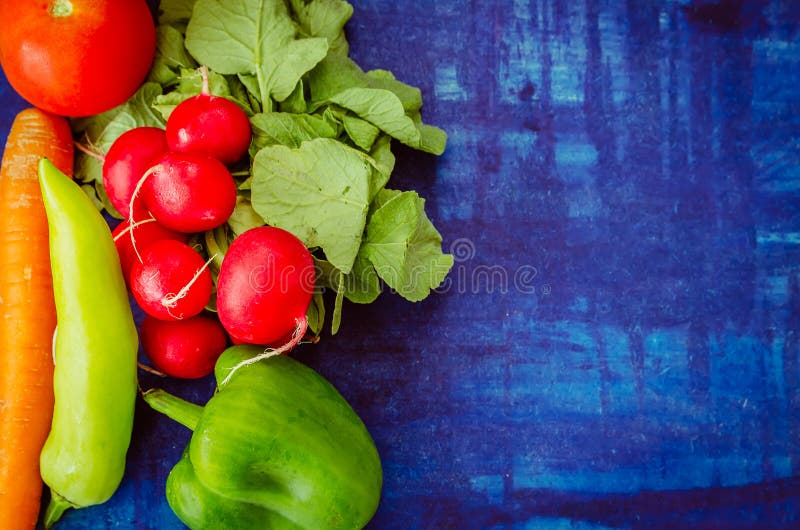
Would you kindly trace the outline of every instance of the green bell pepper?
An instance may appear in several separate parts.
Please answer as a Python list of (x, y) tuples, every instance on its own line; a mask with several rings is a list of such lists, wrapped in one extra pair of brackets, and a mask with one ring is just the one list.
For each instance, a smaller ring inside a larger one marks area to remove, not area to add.
[[(382, 480), (381, 462), (373, 441), (364, 424), (337, 390), (314, 370), (283, 354), (238, 369), (203, 408), (159, 390), (148, 391), (144, 397), (153, 408), (182, 423), (194, 431), (184, 455), (171, 471), (166, 484), (167, 501), (180, 519), (192, 529), (361, 529), (372, 518), (379, 502)], [(219, 385), (237, 364), (262, 352), (263, 348), (242, 345), (228, 348), (217, 362), (215, 375)]]
[(45, 512), (44, 523), (49, 529), (68, 507), (78, 508), (105, 502), (115, 492), (123, 476), (126, 454), (131, 438), (137, 388), (137, 361), (138, 337), (116, 249), (108, 226), (91, 201), (78, 186), (46, 159), (39, 165), (39, 177), (49, 226), (50, 252), (57, 320), (54, 354), (55, 365), (54, 378), (55, 405), (51, 430), (40, 456), (41, 476), (51, 490), (51, 500)]

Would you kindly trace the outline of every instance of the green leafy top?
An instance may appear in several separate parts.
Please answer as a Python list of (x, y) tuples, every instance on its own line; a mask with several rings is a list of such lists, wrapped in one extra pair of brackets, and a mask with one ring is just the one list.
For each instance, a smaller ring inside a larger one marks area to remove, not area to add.
[[(202, 91), (198, 65), (209, 67), (209, 92), (235, 101), (250, 117), (253, 134), (249, 159), (231, 170), (238, 179), (240, 191), (235, 210), (227, 225), (197, 238), (216, 253), (224, 252), (231, 240), (247, 229), (267, 223), (291, 231), (311, 249), (317, 263), (318, 285), (336, 292), (331, 320), (334, 333), (339, 327), (344, 298), (354, 303), (372, 303), (386, 286), (410, 301), (422, 300), (445, 279), (454, 259), (441, 251), (442, 238), (425, 213), (425, 202), (416, 192), (387, 189), (394, 166), (393, 140), (434, 155), (444, 152), (446, 133), (421, 121), (422, 95), (419, 89), (401, 82), (388, 70), (363, 71), (348, 55), (345, 25), (354, 13), (351, 5), (343, 0), (162, 0), (159, 7), (158, 48), (148, 80), (128, 102), (103, 114), (72, 122), (85, 144), (102, 156), (121, 133), (138, 126), (163, 126), (176, 104)], [(101, 162), (88, 154), (79, 154), (75, 175), (94, 200), (115, 215), (102, 187)], [(325, 299), (317, 292), (309, 312), (309, 326), (319, 334), (325, 319)]]
[(261, 148), (254, 158), (251, 190), (253, 207), (269, 224), (292, 232), (310, 247), (320, 247), (332, 264), (344, 273), (349, 273), (361, 244), (369, 203), (369, 186), (372, 167), (365, 157), (352, 148), (334, 139), (319, 138), (303, 142), (296, 150), (279, 144)]
[(292, 93), (300, 78), (326, 56), (328, 51), (328, 39), (323, 37), (298, 38), (297, 28), (283, 0), (197, 0), (186, 31), (186, 47), (199, 62), (222, 74), (250, 74), (256, 77), (259, 91), (257, 95), (263, 103), (271, 97), (276, 101), (283, 101)]

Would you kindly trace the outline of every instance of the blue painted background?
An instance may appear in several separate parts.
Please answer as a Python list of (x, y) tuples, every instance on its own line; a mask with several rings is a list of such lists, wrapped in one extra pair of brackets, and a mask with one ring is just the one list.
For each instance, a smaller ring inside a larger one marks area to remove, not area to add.
[[(355, 15), (348, 28), (354, 58), (366, 68), (390, 68), (402, 80), (422, 87), (425, 119), (450, 133), (448, 149), (440, 159), (399, 148), (393, 187), (418, 189), (457, 263), (441, 293), (415, 306), (386, 293), (369, 308), (346, 304), (341, 333), (295, 352), (334, 383), (362, 417), (375, 438), (385, 466), (385, 495), (370, 529), (581, 529), (696, 528), (709, 529), (800, 528), (800, 89), (800, 4), (787, 0), (724, 0), (720, 3), (630, 0), (472, 0), (355, 0)], [(164, 480), (190, 434), (140, 404), (125, 482), (109, 504), (67, 514), (61, 528), (181, 529), (163, 498)], [(201, 402), (210, 394), (211, 383), (160, 382), (144, 374), (142, 386), (160, 385)], [(0, 83), (2, 136), (23, 103)]]

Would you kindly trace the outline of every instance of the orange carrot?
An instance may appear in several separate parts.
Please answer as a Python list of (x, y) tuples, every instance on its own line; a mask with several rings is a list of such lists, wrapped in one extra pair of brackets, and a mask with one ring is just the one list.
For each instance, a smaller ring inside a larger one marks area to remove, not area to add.
[(64, 172), (71, 175), (73, 162), (72, 139), (68, 123), (65, 119), (31, 107), (19, 113), (12, 125), (3, 156), (0, 172), (0, 521), (4, 530), (21, 529), (29, 530), (35, 527), (39, 513), (42, 484), (39, 468), (39, 455), (51, 425), (53, 406), (53, 364), (51, 346), (56, 320), (49, 254), (47, 221), (38, 180), (38, 163), (45, 156)]

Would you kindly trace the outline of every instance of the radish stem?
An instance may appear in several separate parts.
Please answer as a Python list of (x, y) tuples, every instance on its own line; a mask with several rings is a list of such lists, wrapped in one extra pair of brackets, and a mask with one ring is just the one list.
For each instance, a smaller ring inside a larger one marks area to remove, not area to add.
[(209, 71), (207, 66), (203, 64), (199, 69), (201, 76), (202, 81), (201, 90), (201, 94), (206, 95), (210, 95), (209, 86)]
[(89, 156), (98, 160), (101, 164), (105, 162), (105, 157), (99, 153), (92, 150), (78, 141), (74, 141), (74, 146), (80, 151)]

